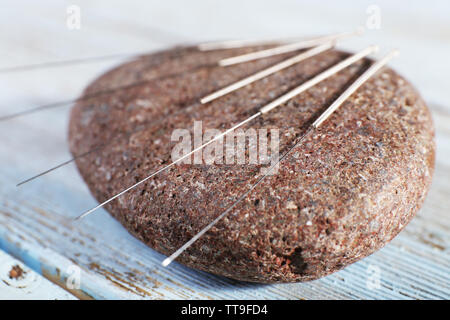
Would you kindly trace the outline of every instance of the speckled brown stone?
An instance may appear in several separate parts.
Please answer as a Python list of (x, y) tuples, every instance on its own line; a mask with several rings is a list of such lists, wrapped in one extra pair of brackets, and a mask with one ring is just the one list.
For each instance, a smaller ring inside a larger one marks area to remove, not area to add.
[[(385, 68), (356, 91), (323, 125), (318, 132), (313, 133), (285, 159), (276, 175), (270, 176), (230, 214), (179, 257), (178, 261), (190, 267), (241, 280), (256, 282), (289, 282), (313, 280), (328, 275), (380, 249), (401, 231), (419, 209), (429, 188), (433, 171), (435, 150), (433, 124), (425, 103), (409, 83), (389, 68)], [(143, 57), (120, 66), (97, 79), (86, 90), (85, 95), (95, 97), (78, 102), (72, 111), (70, 126), (70, 149), (76, 155), (107, 143), (106, 147), (95, 153), (77, 160), (78, 169), (97, 200), (103, 201), (171, 161), (171, 151), (176, 142), (171, 142), (172, 131), (177, 128), (192, 129), (194, 120), (203, 120), (203, 128), (226, 129), (249, 116), (266, 103), (346, 57), (347, 53), (335, 51), (323, 53), (206, 105), (200, 105), (198, 101), (202, 96), (291, 55), (286, 55), (224, 68), (213, 66), (216, 60), (256, 49), (239, 49), (201, 53), (192, 48), (178, 48)], [(107, 205), (106, 209), (134, 235), (152, 248), (168, 256), (218, 215), (254, 182), (261, 174), (259, 165), (184, 165), (175, 166)], [(280, 153), (284, 152), (306, 128), (370, 63), (366, 60), (355, 64), (243, 128), (280, 128)], [(121, 87), (112, 94), (108, 90)]]

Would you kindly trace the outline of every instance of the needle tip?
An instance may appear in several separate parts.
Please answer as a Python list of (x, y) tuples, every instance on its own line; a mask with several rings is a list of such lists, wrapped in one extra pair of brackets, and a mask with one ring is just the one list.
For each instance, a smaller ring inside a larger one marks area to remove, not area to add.
[(172, 261), (173, 260), (169, 257), (167, 258), (162, 262), (162, 266), (165, 267), (167, 267)]
[(200, 98), (200, 103), (203, 104), (205, 104), (209, 102), (209, 101), (206, 97), (201, 99)]
[(78, 216), (73, 219), (74, 221), (78, 221), (82, 219), (86, 216), (92, 212), (92, 210), (85, 212)]
[(30, 178), (26, 180), (24, 180), (16, 184), (16, 188), (17, 187), (23, 186), (22, 185), (27, 183), (34, 179), (34, 177), (32, 178)]

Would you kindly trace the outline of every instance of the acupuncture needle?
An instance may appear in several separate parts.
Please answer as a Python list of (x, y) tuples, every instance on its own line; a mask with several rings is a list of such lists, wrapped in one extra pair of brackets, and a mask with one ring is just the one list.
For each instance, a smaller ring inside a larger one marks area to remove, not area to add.
[(363, 34), (363, 29), (359, 27), (356, 31), (346, 32), (330, 35), (324, 36), (316, 38), (288, 44), (283, 45), (272, 48), (249, 53), (228, 58), (223, 59), (218, 62), (220, 66), (228, 66), (245, 62), (251, 61), (276, 55), (278, 55), (307, 48), (323, 44), (328, 42), (340, 40), (354, 36)]
[[(258, 40), (253, 39), (241, 40), (229, 40), (210, 42), (201, 43), (196, 46), (199, 51), (208, 51), (230, 49), (241, 48), (253, 46), (272, 45), (280, 45), (305, 41), (318, 40), (323, 42), (321, 43), (329, 42), (331, 37), (335, 37), (340, 34), (333, 34), (331, 35), (327, 35), (311, 37), (300, 37), (280, 39)], [(357, 31), (360, 35), (363, 31), (363, 27), (359, 27)]]
[(398, 54), (398, 50), (393, 50), (379, 60), (374, 63), (359, 77), (331, 104), (310, 126), (284, 154), (273, 164), (265, 172), (257, 181), (222, 213), (187, 242), (181, 247), (163, 261), (162, 265), (166, 267), (203, 235), (215, 225), (223, 218), (232, 211), (234, 207), (248, 196), (291, 152), (295, 148), (302, 143), (307, 136), (316, 131), (325, 120), (344, 103), (346, 99), (350, 96), (363, 84), (386, 64), (390, 60)]
[(0, 73), (7, 73), (27, 71), (31, 70), (61, 67), (78, 64), (84, 64), (96, 62), (100, 61), (122, 59), (133, 59), (137, 57), (142, 56), (149, 53), (143, 52), (137, 53), (122, 53), (107, 55), (99, 56), (95, 56), (83, 58), (64, 60), (38, 63), (34, 64), (22, 65), (7, 67), (0, 68)]
[(273, 45), (277, 45), (290, 43), (297, 42), (303, 40), (310, 40), (305, 38), (288, 38), (284, 39), (280, 39), (260, 40), (251, 39), (245, 40), (228, 40), (213, 42), (208, 42), (197, 44), (197, 50), (207, 52), (205, 51), (221, 50), (241, 48), (254, 46)]
[(258, 80), (289, 67), (311, 57), (330, 49), (334, 47), (334, 43), (331, 43), (318, 46), (294, 56), (294, 57), (284, 60), (283, 61), (263, 70), (253, 74), (239, 81), (233, 83), (200, 99), (200, 102), (203, 104), (210, 102), (220, 97), (230, 93), (238, 89), (248, 85)]
[(146, 80), (122, 86), (115, 88), (107, 89), (100, 91), (88, 94), (78, 98), (46, 104), (42, 105), (29, 109), (6, 115), (0, 117), (0, 122), (3, 121), (11, 120), (18, 117), (46, 110), (55, 108), (69, 105), (73, 103), (79, 102), (95, 98), (100, 96), (109, 94), (113, 93), (117, 91), (129, 89), (135, 87), (141, 86), (153, 80)]
[[(213, 100), (223, 95), (231, 92), (265, 77), (302, 61), (330, 49), (335, 45), (333, 43), (315, 47), (291, 58), (287, 59), (268, 68), (262, 70), (246, 78), (232, 84), (227, 87), (215, 92), (208, 96), (203, 98), (200, 100), (202, 104)], [(76, 160), (101, 149), (104, 145), (90, 150), (84, 153), (74, 157), (59, 164), (22, 181), (15, 186), (20, 186), (42, 176), (62, 167)]]
[(148, 176), (129, 187), (118, 193), (96, 206), (86, 211), (74, 219), (78, 220), (83, 218), (115, 199), (140, 185), (154, 176), (170, 168), (179, 162), (188, 157), (231, 132), (258, 117), (268, 112), (292, 98), (315, 85), (370, 54), (378, 50), (377, 46), (372, 45), (336, 64), (309, 80), (275, 100), (261, 108), (258, 112), (249, 117), (231, 128), (216, 136), (207, 142), (162, 168), (154, 172)]

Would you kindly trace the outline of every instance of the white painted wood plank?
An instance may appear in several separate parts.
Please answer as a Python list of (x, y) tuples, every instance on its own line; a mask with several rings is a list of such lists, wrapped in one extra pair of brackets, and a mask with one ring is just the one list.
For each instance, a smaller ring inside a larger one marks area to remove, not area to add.
[[(211, 299), (225, 298), (258, 299), (355, 299), (411, 299), (450, 298), (450, 220), (450, 92), (447, 87), (450, 64), (446, 59), (450, 54), (450, 27), (443, 9), (413, 1), (405, 8), (387, 1), (376, 1), (382, 9), (382, 30), (368, 32), (365, 38), (347, 42), (342, 46), (353, 49), (375, 42), (388, 48), (399, 47), (403, 54), (392, 64), (416, 85), (431, 106), (437, 130), (438, 153), (434, 181), (425, 205), (410, 225), (390, 244), (375, 254), (335, 274), (313, 282), (298, 284), (260, 285), (239, 282), (190, 269), (175, 263), (169, 269), (159, 266), (163, 257), (132, 237), (104, 211), (74, 225), (69, 219), (96, 203), (72, 165), (17, 189), (15, 183), (53, 165), (70, 158), (67, 148), (66, 137), (69, 105), (0, 124), (0, 247), (36, 271), (80, 298)], [(154, 50), (180, 42), (226, 38), (265, 38), (327, 33), (352, 29), (365, 21), (367, 4), (348, 1), (311, 3), (280, 1), (266, 3), (259, 1), (229, 1), (222, 3), (203, 1), (186, 3), (182, 1), (166, 2), (150, 1), (144, 6), (141, 1), (117, 1), (79, 2), (82, 12), (82, 30), (69, 32), (65, 27), (65, 9), (71, 2), (47, 0), (38, 2), (14, 1), (4, 6), (0, 12), (0, 67), (134, 51)], [(88, 82), (117, 62), (107, 61), (99, 63), (5, 75), (0, 74), (0, 114), (21, 110), (44, 103), (69, 99), (77, 96)], [(68, 289), (66, 283), (73, 265), (80, 267), (80, 289)], [(380, 271), (380, 288), (371, 288), (369, 281), (373, 268)], [(440, 2), (449, 11), (449, 2)], [(420, 5), (421, 15), (415, 15)]]
[(71, 300), (76, 299), (73, 295), (54, 284), (25, 265), (21, 262), (0, 250), (0, 300)]

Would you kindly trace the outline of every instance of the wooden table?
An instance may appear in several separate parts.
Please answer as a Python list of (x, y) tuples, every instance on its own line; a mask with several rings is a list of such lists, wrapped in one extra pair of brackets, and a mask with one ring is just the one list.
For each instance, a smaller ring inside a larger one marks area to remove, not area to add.
[[(72, 164), (19, 188), (14, 185), (21, 180), (70, 158), (66, 137), (70, 104), (42, 112), (0, 123), (0, 262), (5, 270), (17, 263), (44, 278), (32, 293), (18, 290), (14, 292), (0, 284), (0, 298), (41, 298), (58, 299), (71, 297), (101, 299), (314, 299), (450, 299), (450, 93), (448, 76), (450, 72), (450, 44), (449, 3), (443, 1), (432, 7), (422, 1), (402, 2), (377, 1), (381, 14), (381, 29), (369, 30), (364, 37), (343, 43), (344, 48), (357, 49), (371, 43), (377, 43), (385, 50), (396, 47), (403, 52), (391, 65), (414, 83), (429, 104), (436, 125), (437, 156), (434, 180), (424, 207), (402, 233), (383, 249), (335, 274), (313, 282), (293, 284), (261, 285), (240, 282), (193, 270), (176, 263), (167, 268), (160, 266), (163, 257), (134, 238), (103, 210), (76, 224), (70, 219), (96, 203)], [(205, 0), (192, 2), (122, 1), (77, 2), (81, 9), (81, 30), (69, 30), (66, 26), (66, 10), (69, 3), (53, 0), (31, 2), (21, 0), (3, 4), (0, 13), (0, 68), (27, 64), (121, 53), (151, 51), (177, 44), (229, 38), (264, 38), (322, 34), (350, 30), (366, 22), (368, 3), (322, 1), (318, 4), (302, 4), (297, 1), (232, 1), (214, 2)], [(0, 73), (0, 114), (6, 114), (43, 104), (74, 99), (91, 80), (121, 60), (113, 59), (57, 68), (39, 69), (13, 73)]]

